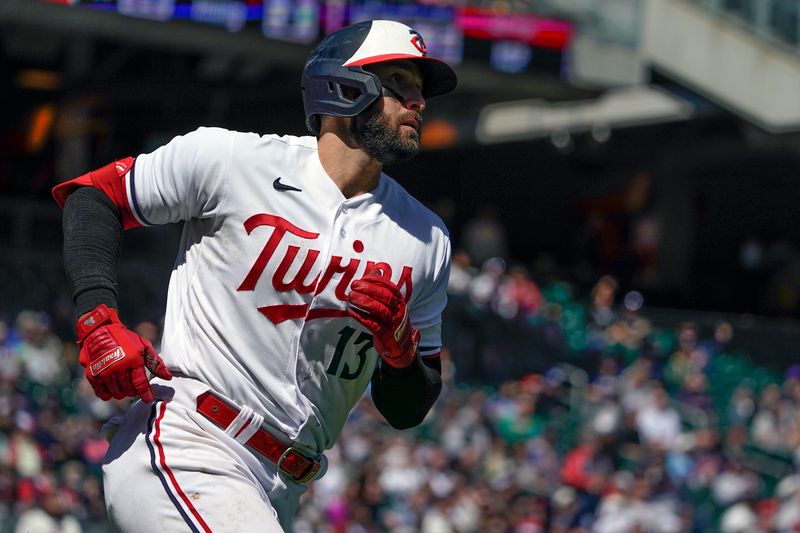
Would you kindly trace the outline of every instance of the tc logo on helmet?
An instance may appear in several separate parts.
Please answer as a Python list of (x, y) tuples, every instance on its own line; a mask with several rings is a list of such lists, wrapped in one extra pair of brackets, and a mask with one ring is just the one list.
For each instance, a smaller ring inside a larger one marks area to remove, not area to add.
[(424, 41), (419, 33), (413, 29), (409, 29), (409, 31), (412, 35), (411, 41), (412, 45), (424, 55), (428, 54), (427, 53), (427, 47)]

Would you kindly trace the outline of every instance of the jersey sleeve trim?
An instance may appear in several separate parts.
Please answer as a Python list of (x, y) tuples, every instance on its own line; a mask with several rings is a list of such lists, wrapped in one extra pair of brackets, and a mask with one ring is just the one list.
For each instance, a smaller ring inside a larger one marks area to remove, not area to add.
[(145, 226), (152, 226), (153, 224), (147, 220), (142, 211), (136, 195), (135, 176), (135, 165), (126, 176), (125, 181), (127, 197), (129, 203), (131, 207), (131, 213), (140, 225)]
[(63, 209), (69, 195), (80, 187), (89, 186), (93, 185), (89, 174), (85, 174), (83, 175), (61, 183), (52, 188), (51, 194), (58, 205)]
[(134, 216), (127, 194), (125, 180), (134, 164), (134, 158), (128, 157), (113, 162), (101, 168), (59, 184), (52, 189), (51, 194), (59, 206), (63, 208), (68, 196), (78, 188), (87, 186), (95, 188), (103, 192), (113, 203), (118, 208), (122, 221), (125, 230), (144, 225)]
[(434, 358), (439, 356), (441, 351), (441, 346), (420, 346), (418, 349), (421, 356), (425, 358)]

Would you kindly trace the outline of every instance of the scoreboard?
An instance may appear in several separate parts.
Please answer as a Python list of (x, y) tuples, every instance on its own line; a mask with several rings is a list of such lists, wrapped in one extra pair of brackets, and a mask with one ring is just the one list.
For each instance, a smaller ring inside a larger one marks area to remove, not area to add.
[(572, 22), (525, 12), (500, 11), (478, 5), (470, 6), (455, 0), (385, 1), (363, 0), (41, 0), (71, 5), (77, 8), (113, 11), (122, 15), (160, 21), (181, 19), (224, 27), (230, 32), (259, 31), (266, 38), (311, 45), (323, 36), (352, 23), (373, 19), (391, 19), (400, 21), (416, 28), (424, 35), (431, 54), (456, 65), (466, 58), (488, 63), (494, 69), (511, 73), (545, 69), (560, 69), (561, 53), (570, 43), (574, 30)]

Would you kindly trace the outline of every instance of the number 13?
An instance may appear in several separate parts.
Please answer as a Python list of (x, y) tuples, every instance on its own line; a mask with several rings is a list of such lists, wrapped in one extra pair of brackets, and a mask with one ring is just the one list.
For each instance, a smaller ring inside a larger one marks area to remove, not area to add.
[[(358, 365), (355, 371), (351, 371), (349, 365), (345, 362), (341, 371), (338, 375), (341, 379), (352, 380), (357, 378), (363, 369), (366, 359), (366, 352), (373, 347), (373, 336), (365, 332), (361, 332), (354, 342), (355, 346), (362, 346), (357, 353), (359, 358)], [(340, 338), (338, 342), (332, 359), (326, 371), (328, 374), (337, 375), (344, 351), (357, 329), (345, 325), (339, 332)]]

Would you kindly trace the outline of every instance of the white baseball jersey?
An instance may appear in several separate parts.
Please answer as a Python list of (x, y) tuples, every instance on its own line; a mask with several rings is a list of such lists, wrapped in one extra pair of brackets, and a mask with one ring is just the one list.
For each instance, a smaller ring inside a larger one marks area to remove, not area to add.
[(201, 128), (136, 159), (125, 179), (129, 205), (136, 219), (145, 226), (185, 220), (180, 251), (170, 281), (161, 354), (170, 369), (198, 379), (237, 402), (255, 409), (275, 428), (313, 450), (321, 451), (332, 446), (349, 412), (368, 384), (378, 360), (369, 332), (346, 313), (349, 286), (375, 264), (388, 271), (408, 299), (410, 322), (421, 331), (420, 355), (438, 354), (441, 344), (441, 314), (445, 306), (451, 244), (442, 221), (383, 173), (375, 190), (347, 200), (319, 163), (316, 138), (239, 133), (216, 128)]

